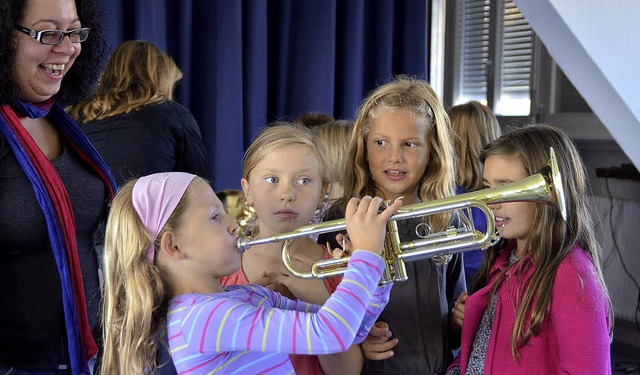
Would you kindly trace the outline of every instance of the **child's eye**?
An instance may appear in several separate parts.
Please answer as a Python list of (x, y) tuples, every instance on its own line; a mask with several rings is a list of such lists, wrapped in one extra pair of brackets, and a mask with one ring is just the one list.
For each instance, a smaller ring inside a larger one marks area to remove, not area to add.
[(298, 179), (297, 183), (301, 185), (306, 185), (310, 183), (312, 179), (305, 177)]
[(277, 177), (273, 176), (268, 176), (270, 177), (266, 177), (265, 180), (267, 183), (274, 184), (279, 182), (279, 179)]
[(404, 142), (404, 146), (408, 148), (418, 147), (417, 146), (417, 144), (413, 142)]
[(211, 216), (211, 220), (215, 221), (218, 220), (219, 216), (219, 215), (217, 212), (215, 213)]
[(375, 144), (379, 146), (384, 146), (387, 142), (384, 140), (377, 140), (376, 139)]

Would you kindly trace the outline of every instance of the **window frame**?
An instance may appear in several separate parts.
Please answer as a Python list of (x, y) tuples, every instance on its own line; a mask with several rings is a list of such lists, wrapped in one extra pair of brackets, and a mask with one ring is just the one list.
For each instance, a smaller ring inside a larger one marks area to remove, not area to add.
[(572, 139), (590, 141), (594, 140), (613, 141), (613, 138), (609, 132), (593, 111), (587, 112), (578, 112), (562, 111), (556, 108), (556, 102), (558, 83), (558, 79), (560, 68), (538, 38), (534, 45), (534, 64), (532, 88), (532, 111), (535, 122), (547, 123), (562, 128)]
[[(572, 139), (590, 141), (612, 141), (613, 138), (606, 128), (593, 112), (572, 112), (560, 111), (555, 108), (555, 102), (559, 68), (544, 46), (533, 30), (533, 41), (530, 92), (531, 107), (529, 115), (517, 116), (510, 116), (496, 115), (501, 126), (519, 126), (531, 123), (547, 123), (563, 129)], [(444, 65), (442, 82), (444, 82), (444, 88), (442, 96), (445, 106), (453, 104), (455, 92), (455, 57), (457, 46), (455, 26), (457, 26), (456, 13), (457, 0), (446, 0), (446, 18), (444, 34), (444, 45), (449, 48), (444, 48)], [(490, 84), (487, 88), (487, 103), (490, 109), (495, 110), (496, 96), (494, 88)], [(490, 33), (491, 41), (497, 36), (497, 22), (491, 22)], [(496, 81), (496, 73), (495, 64), (491, 64), (495, 67), (488, 74), (488, 80), (495, 85)], [(498, 45), (494, 42), (490, 44), (490, 56), (495, 58), (495, 50)], [(490, 9), (493, 13), (492, 20), (496, 20), (497, 6)]]
[[(498, 18), (503, 21), (506, 10), (504, 1), (490, 1), (488, 17), (490, 21), (486, 30), (488, 31), (487, 61), (485, 66), (486, 72), (485, 80), (486, 84), (486, 103), (488, 107), (495, 111), (498, 103), (503, 92), (501, 88), (504, 72), (501, 71), (506, 61), (501, 55), (504, 44), (502, 36), (504, 26), (503, 22), (497, 22)], [(460, 41), (457, 33), (459, 0), (447, 0), (447, 8), (446, 45), (451, 47), (445, 50), (445, 75), (446, 89), (443, 99), (449, 103), (453, 103), (457, 94), (458, 84), (457, 80), (459, 73), (457, 69), (461, 68), (459, 61)], [(535, 33), (532, 33), (532, 55), (529, 75), (533, 75), (533, 46), (535, 39)], [(531, 117), (531, 106), (529, 106), (529, 115), (500, 116), (519, 119)], [(531, 100), (531, 80), (530, 78), (528, 99)]]

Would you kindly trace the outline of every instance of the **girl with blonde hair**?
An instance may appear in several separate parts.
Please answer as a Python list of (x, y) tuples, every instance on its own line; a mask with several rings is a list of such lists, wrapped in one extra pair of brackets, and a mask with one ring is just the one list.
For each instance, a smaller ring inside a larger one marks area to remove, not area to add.
[[(456, 172), (457, 193), (461, 194), (483, 188), (482, 175), (482, 164), (480, 160), (480, 155), (484, 146), (501, 135), (501, 129), (496, 117), (490, 108), (476, 101), (472, 101), (451, 107), (449, 113), (452, 126), (454, 146), (458, 156)], [(471, 288), (484, 257), (484, 250), (475, 250), (463, 253), (467, 290)], [(486, 231), (486, 217), (479, 209), (473, 208), (471, 212), (475, 229), (481, 232)]]
[(466, 189), (466, 191), (473, 191), (483, 188), (482, 177), (482, 165), (480, 161), (480, 154), (484, 146), (497, 138), (501, 135), (501, 131), (500, 126), (496, 117), (490, 108), (476, 101), (469, 101), (471, 102), (454, 106), (450, 109), (449, 113), (453, 135), (453, 140), (454, 148), (458, 155), (458, 160), (456, 172), (456, 182), (458, 186)]
[(86, 122), (102, 119), (124, 113), (129, 113), (143, 106), (173, 99), (173, 91), (176, 84), (183, 76), (182, 72), (171, 58), (151, 43), (137, 40), (133, 40), (124, 42), (116, 48), (107, 61), (100, 77), (98, 85), (90, 100), (83, 102), (72, 109), (71, 115)]
[(502, 228), (503, 241), (490, 249), (480, 270), (474, 293), (456, 303), (454, 314), (463, 321), (461, 352), (447, 374), (607, 374), (611, 373), (610, 347), (613, 319), (612, 307), (603, 278), (600, 262), (600, 247), (594, 235), (594, 227), (587, 198), (589, 194), (586, 171), (578, 152), (570, 138), (560, 130), (545, 124), (514, 129), (486, 146), (480, 156), (484, 164), (483, 179), (485, 187), (492, 188), (522, 179), (538, 171), (548, 162), (550, 148), (554, 149), (565, 197), (566, 221), (555, 206), (532, 202), (515, 202), (490, 205), (496, 220), (496, 227)]
[[(328, 211), (325, 220), (342, 217), (349, 196), (379, 195), (391, 201), (401, 196), (405, 205), (453, 196), (455, 191), (455, 159), (448, 117), (439, 98), (426, 81), (400, 75), (390, 82), (379, 87), (365, 99), (359, 110), (345, 163), (344, 198)], [(406, 263), (408, 281), (397, 284), (390, 302), (362, 347), (366, 358), (363, 373), (407, 374), (431, 374), (444, 371), (452, 358), (450, 349), (456, 346), (453, 328), (449, 320), (449, 311), (459, 294), (466, 289), (461, 255), (443, 256)], [(425, 223), (421, 217), (398, 222), (400, 238), (403, 242), (418, 239), (417, 230), (429, 227), (432, 232), (441, 232), (450, 226), (455, 218), (452, 212), (429, 216)], [(335, 234), (320, 235), (319, 242), (334, 240)]]
[(113, 173), (119, 186), (130, 179), (157, 172), (179, 171), (191, 173), (205, 177), (209, 176), (207, 155), (198, 124), (189, 110), (173, 100), (173, 91), (177, 83), (184, 76), (173, 60), (152, 43), (132, 39), (121, 44), (110, 55), (100, 77), (98, 84), (90, 98), (71, 109), (70, 114), (79, 121), (82, 129), (102, 156)]
[(222, 370), (226, 373), (260, 373), (288, 374), (294, 372), (288, 353), (323, 354), (341, 351), (363, 339), (388, 299), (391, 285), (378, 286), (385, 263), (380, 256), (384, 240), (386, 220), (401, 207), (399, 202), (378, 214), (381, 198), (364, 197), (350, 201), (347, 210), (347, 228), (355, 249), (342, 282), (322, 306), (292, 300), (259, 285), (222, 286), (220, 278), (238, 271), (242, 259), (236, 248), (238, 225), (225, 212), (222, 204), (207, 181), (189, 173), (171, 172), (145, 176), (127, 183), (114, 199), (108, 220), (105, 249), (105, 289), (103, 309), (104, 351), (101, 367), (101, 374), (151, 374), (156, 372), (157, 338), (164, 330), (168, 330), (168, 343), (177, 372), (200, 374)]
[[(262, 238), (292, 231), (313, 221), (315, 212), (321, 209), (330, 180), (329, 168), (323, 151), (315, 141), (312, 130), (298, 124), (280, 123), (263, 129), (244, 154), (242, 186), (247, 203), (253, 207), (256, 216), (254, 224), (257, 230), (252, 238)], [(242, 254), (242, 264), (236, 273), (222, 279), (223, 285), (241, 285), (249, 283), (258, 283), (269, 287), (289, 298), (317, 304), (323, 304), (339, 285), (341, 277), (334, 277), (322, 280), (314, 279), (302, 279), (295, 277), (284, 267), (281, 254), (282, 242), (259, 245)], [(296, 373), (307, 374), (355, 373), (360, 371), (362, 363), (361, 349), (356, 345), (344, 353), (320, 356), (292, 355), (291, 360)], [(309, 272), (314, 262), (332, 258), (331, 250), (309, 238), (304, 237), (293, 240), (289, 254), (300, 272)]]
[(328, 191), (328, 204), (343, 196), (343, 190), (344, 168), (354, 123), (353, 121), (345, 120), (336, 120), (318, 126), (312, 129), (317, 137), (317, 142), (322, 152), (325, 156), (330, 175), (330, 181)]

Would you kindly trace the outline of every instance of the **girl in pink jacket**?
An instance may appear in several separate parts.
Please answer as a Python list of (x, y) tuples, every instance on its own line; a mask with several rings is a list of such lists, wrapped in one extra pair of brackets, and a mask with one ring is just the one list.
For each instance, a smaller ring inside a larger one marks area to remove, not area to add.
[(490, 188), (519, 180), (537, 172), (548, 161), (550, 146), (555, 152), (566, 197), (567, 221), (554, 206), (531, 202), (516, 202), (490, 205), (495, 217), (496, 227), (501, 228), (504, 241), (488, 250), (472, 295), (462, 295), (457, 301), (452, 313), (457, 323), (463, 327), (460, 353), (446, 374), (610, 374), (610, 347), (613, 317), (612, 308), (600, 267), (599, 246), (594, 236), (593, 225), (586, 199), (588, 192), (585, 169), (577, 150), (568, 136), (552, 126), (534, 125), (513, 130), (485, 147), (481, 157), (484, 164), (483, 184)]

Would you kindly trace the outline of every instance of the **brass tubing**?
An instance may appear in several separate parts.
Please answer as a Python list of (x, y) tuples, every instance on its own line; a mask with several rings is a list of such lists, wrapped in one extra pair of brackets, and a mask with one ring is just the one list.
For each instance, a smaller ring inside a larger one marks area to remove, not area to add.
[[(565, 197), (561, 178), (553, 149), (550, 148), (550, 161), (537, 173), (521, 180), (500, 186), (432, 201), (408, 205), (403, 207), (388, 220), (385, 247), (382, 255), (386, 262), (382, 282), (403, 281), (407, 279), (404, 262), (420, 260), (443, 254), (452, 254), (477, 249), (485, 249), (500, 239), (500, 233), (496, 232), (494, 216), (489, 204), (522, 201), (530, 201), (556, 205), (561, 215), (566, 219)], [(340, 275), (345, 272), (350, 257), (316, 261), (309, 272), (298, 272), (291, 262), (289, 252), (291, 241), (299, 237), (346, 230), (345, 218), (301, 227), (291, 232), (252, 240), (239, 238), (237, 248), (240, 253), (252, 246), (283, 241), (282, 258), (286, 267), (294, 276), (302, 278), (324, 278)], [(445, 212), (470, 208), (478, 208), (485, 215), (487, 227), (484, 233), (478, 231), (474, 228), (466, 229), (455, 228), (429, 235), (422, 239), (401, 244), (397, 230), (397, 221)]]

